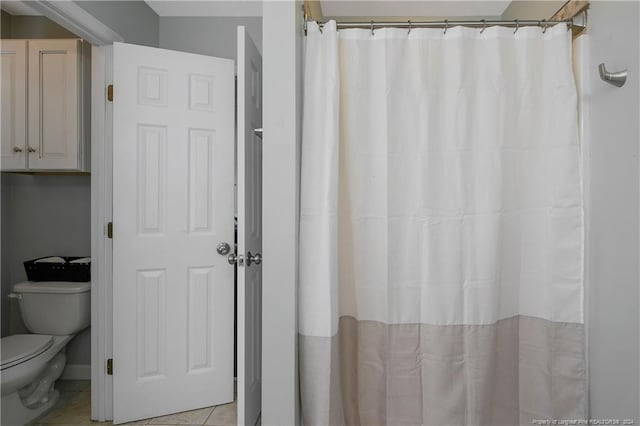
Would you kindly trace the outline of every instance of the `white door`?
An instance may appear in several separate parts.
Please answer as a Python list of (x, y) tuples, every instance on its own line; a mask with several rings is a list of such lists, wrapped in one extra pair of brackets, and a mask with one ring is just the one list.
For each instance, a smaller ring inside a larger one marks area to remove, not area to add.
[(114, 424), (231, 402), (233, 398), (233, 330), (234, 272), (226, 257), (216, 253), (216, 245), (225, 242), (233, 247), (234, 115), (234, 63), (229, 60), (140, 46), (116, 43), (114, 47), (113, 156), (113, 393)]
[(28, 101), (28, 168), (34, 170), (77, 169), (79, 161), (79, 150), (81, 138), (79, 122), (80, 88), (80, 41), (76, 39), (62, 40), (42, 40), (29, 40), (28, 83), (29, 90)]
[(262, 341), (261, 325), (262, 305), (261, 233), (262, 221), (262, 154), (261, 137), (254, 130), (262, 127), (262, 58), (255, 45), (246, 32), (244, 27), (238, 27), (237, 121), (238, 165), (238, 253), (244, 254), (244, 264), (238, 266), (238, 298), (237, 302), (238, 334), (238, 425), (254, 426), (261, 411), (261, 363)]
[(0, 65), (1, 119), (0, 150), (1, 170), (24, 170), (26, 166), (26, 156), (27, 152), (26, 141), (26, 112), (27, 44), (26, 40), (6, 40), (0, 40)]

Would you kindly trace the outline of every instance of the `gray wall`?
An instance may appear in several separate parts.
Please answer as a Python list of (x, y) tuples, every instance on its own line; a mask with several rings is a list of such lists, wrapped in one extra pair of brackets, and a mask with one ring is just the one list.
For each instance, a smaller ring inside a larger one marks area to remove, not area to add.
[[(594, 1), (591, 5), (589, 16), (590, 58), (587, 102), (591, 105), (589, 133), (590, 203), (587, 208), (590, 224), (588, 269), (590, 278), (589, 282), (588, 309), (590, 400), (592, 418), (634, 419), (640, 422), (639, 397), (639, 277), (638, 272), (639, 250), (639, 169), (638, 158), (640, 134), (638, 123), (640, 118), (638, 77), (640, 70), (639, 22), (640, 14), (638, 2)], [(629, 68), (629, 78), (624, 88), (616, 88), (601, 81), (596, 68), (603, 61), (612, 70)]]
[(0, 30), (0, 37), (3, 38), (10, 38), (11, 30), (11, 20), (12, 16), (4, 11), (1, 11)]
[(237, 26), (244, 25), (259, 50), (262, 51), (262, 17), (160, 17), (159, 32), (159, 47), (169, 49), (236, 60), (236, 50)]
[(75, 1), (78, 5), (124, 38), (125, 42), (135, 44), (158, 47), (159, 21), (158, 15), (142, 0), (136, 0), (132, 1)]
[(262, 425), (300, 425), (298, 380), (297, 325), (298, 231), (299, 205), (299, 178), (302, 100), (303, 21), (300, 1), (270, 1), (263, 4), (264, 29), (263, 86), (263, 125), (265, 129), (263, 144), (263, 200), (267, 200), (263, 206), (263, 235), (262, 244), (263, 254), (269, 261), (262, 264), (263, 295), (262, 408)]
[[(20, 316), (17, 303), (9, 300), (7, 296), (14, 284), (25, 280), (26, 276), (22, 262), (29, 259), (50, 255), (85, 256), (90, 254), (90, 176), (60, 176), (50, 175), (42, 176), (7, 173), (2, 173), (1, 179), (2, 217), (2, 336), (25, 331)], [(69, 364), (90, 364), (90, 346), (87, 329), (84, 336), (78, 336), (70, 344), (67, 351)]]
[[(52, 254), (90, 256), (90, 176), (33, 175), (2, 173), (0, 195), (2, 228), (0, 234), (2, 248), (1, 252), (0, 320), (2, 336), (26, 331), (22, 322), (17, 304), (6, 297), (14, 284), (26, 279), (22, 261)], [(31, 16), (12, 16), (3, 12), (3, 37), (16, 38), (70, 38), (76, 36), (45, 17)], [(68, 364), (90, 364), (90, 332), (88, 328), (67, 345)], [(5, 20), (10, 24), (5, 32)]]
[(561, 8), (566, 1), (564, 0), (546, 0), (542, 1), (538, 0), (519, 0), (517, 1), (512, 1), (503, 13), (501, 19), (509, 20), (518, 19), (530, 19), (537, 20), (548, 19), (555, 14), (556, 11)]
[(43, 16), (20, 16), (7, 14), (10, 18), (10, 28), (7, 33), (3, 32), (7, 38), (77, 38), (77, 36), (54, 22)]

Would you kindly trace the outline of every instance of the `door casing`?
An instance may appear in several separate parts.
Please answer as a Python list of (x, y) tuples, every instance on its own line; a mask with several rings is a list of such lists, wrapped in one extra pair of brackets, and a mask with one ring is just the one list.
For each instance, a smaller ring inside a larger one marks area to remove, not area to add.
[[(91, 225), (92, 281), (97, 291), (92, 291), (91, 300), (91, 322), (92, 326), (91, 345), (91, 419), (97, 421), (109, 421), (113, 419), (113, 390), (111, 377), (106, 372), (107, 361), (112, 355), (112, 340), (113, 334), (112, 321), (112, 244), (107, 235), (107, 225), (112, 219), (112, 151), (112, 108), (106, 97), (106, 88), (112, 81), (112, 43), (125, 41), (123, 37), (73, 2), (67, 2), (63, 5), (50, 2), (34, 1), (32, 7), (64, 28), (80, 36), (92, 44), (91, 99)], [(265, 393), (269, 393), (269, 386), (266, 382), (263, 386), (263, 401)], [(269, 38), (265, 33), (265, 45)], [(288, 334), (286, 329), (280, 332)]]
[(106, 87), (112, 83), (113, 61), (113, 48), (109, 46), (93, 47), (92, 54), (92, 80), (91, 165), (92, 174), (91, 185), (91, 252), (93, 260), (91, 274), (92, 278), (91, 307), (91, 411), (93, 420), (106, 421), (113, 419), (113, 386), (112, 377), (106, 373), (107, 360), (113, 357), (112, 282), (113, 261), (112, 256), (112, 241), (107, 234), (107, 224), (112, 221), (112, 137), (113, 123), (112, 116), (113, 110), (112, 105), (106, 98)]

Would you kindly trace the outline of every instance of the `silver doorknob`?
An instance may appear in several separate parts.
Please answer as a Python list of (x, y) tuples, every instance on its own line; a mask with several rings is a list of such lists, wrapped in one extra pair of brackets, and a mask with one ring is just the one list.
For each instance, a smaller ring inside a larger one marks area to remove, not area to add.
[(229, 264), (233, 265), (237, 263), (239, 267), (240, 266), (243, 266), (244, 262), (244, 257), (241, 255), (237, 255), (234, 253), (230, 253), (227, 259)]
[(15, 146), (13, 148), (13, 152), (19, 153), (24, 151), (23, 150), (23, 149), (19, 147)]
[(250, 251), (248, 252), (247, 253), (247, 266), (249, 266), (253, 263), (257, 264), (255, 265), (260, 265), (262, 261), (262, 257), (260, 253), (256, 253), (255, 255), (252, 255)]
[(230, 251), (230, 246), (228, 243), (224, 242), (220, 243), (219, 243), (216, 250), (217, 250), (217, 253), (221, 255), (225, 255), (229, 253)]

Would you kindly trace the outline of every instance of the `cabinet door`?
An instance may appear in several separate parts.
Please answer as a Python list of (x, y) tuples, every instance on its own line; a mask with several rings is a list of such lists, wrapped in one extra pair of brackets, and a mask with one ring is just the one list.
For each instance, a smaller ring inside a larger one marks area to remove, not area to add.
[(79, 97), (80, 93), (79, 74), (80, 57), (79, 53), (80, 41), (75, 39), (67, 40), (29, 40), (28, 81), (29, 86), (28, 123), (28, 169), (33, 170), (78, 170), (81, 138), (79, 118)]
[(0, 40), (0, 69), (1, 83), (0, 87), (1, 101), (0, 162), (0, 169), (4, 171), (11, 170), (24, 170), (26, 166), (26, 99), (27, 93), (26, 88), (27, 40)]

